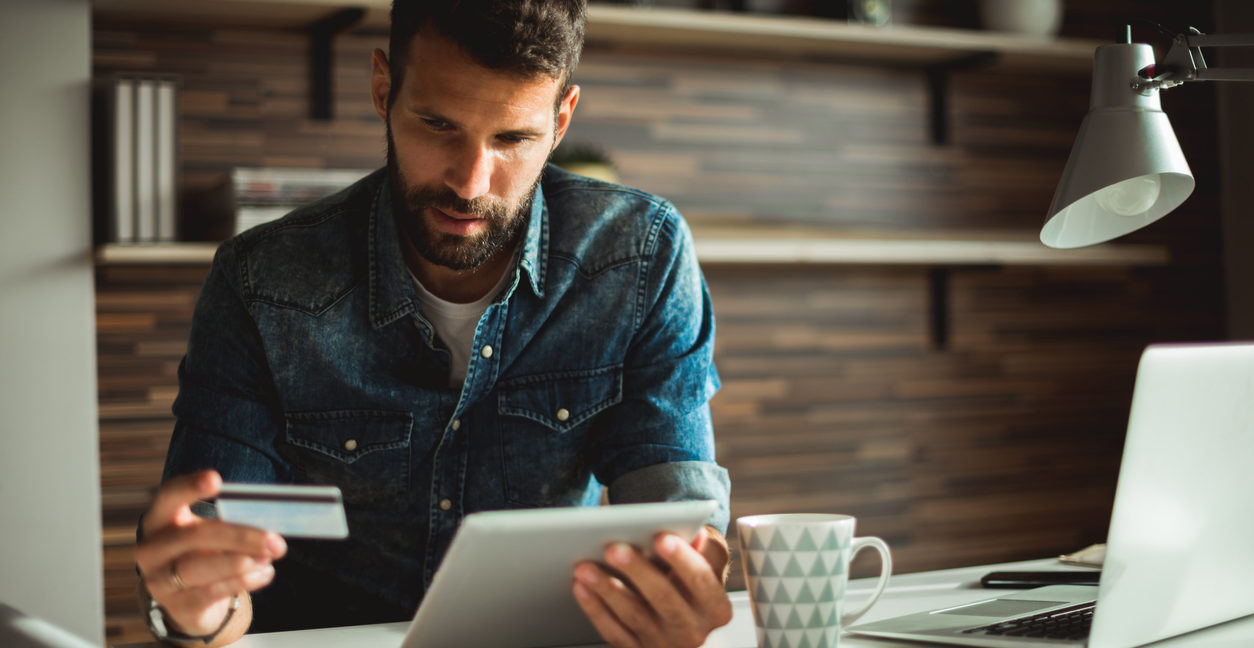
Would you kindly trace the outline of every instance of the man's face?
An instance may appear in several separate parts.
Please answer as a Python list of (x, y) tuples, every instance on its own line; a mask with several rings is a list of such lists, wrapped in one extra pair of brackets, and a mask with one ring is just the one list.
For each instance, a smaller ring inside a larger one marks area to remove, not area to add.
[(565, 97), (554, 115), (560, 80), (541, 75), (525, 78), (479, 66), (451, 40), (425, 27), (411, 45), (402, 86), (389, 112), (386, 107), (387, 67), (377, 52), (372, 86), (376, 108), (388, 124), (388, 168), (392, 185), (394, 212), (399, 224), (419, 254), (431, 263), (457, 270), (473, 270), (500, 251), (511, 249), (527, 219), (534, 193), (547, 158), (566, 128), (578, 94), (576, 89)]

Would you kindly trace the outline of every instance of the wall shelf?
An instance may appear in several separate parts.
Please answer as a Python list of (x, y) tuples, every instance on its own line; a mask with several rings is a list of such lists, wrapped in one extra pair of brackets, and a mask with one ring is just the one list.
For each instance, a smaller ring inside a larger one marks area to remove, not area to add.
[(998, 64), (1020, 67), (1078, 69), (1087, 70), (1091, 66), (1094, 50), (1101, 42), (1082, 39), (1035, 37), (985, 31), (903, 25), (880, 27), (812, 17), (714, 12), (656, 8), (644, 9), (592, 5), (589, 9), (588, 42), (621, 45), (663, 46), (687, 49), (735, 51), (747, 54), (774, 54), (819, 57), (871, 63), (928, 67), (968, 60), (974, 56), (993, 56)]
[(1164, 245), (1109, 244), (1070, 250), (1049, 249), (1037, 240), (1035, 232), (975, 232), (953, 237), (942, 237), (933, 232), (926, 234), (855, 232), (848, 233), (817, 228), (764, 226), (736, 227), (692, 225), (698, 258), (705, 264), (791, 264), (945, 266), (1158, 266), (1170, 263), (1170, 252)]
[(177, 243), (130, 244), (107, 244), (97, 247), (95, 256), (97, 265), (148, 265), (209, 264), (212, 260), (219, 243), (211, 242), (179, 242)]
[(344, 9), (359, 8), (366, 10), (362, 25), (387, 29), (390, 0), (215, 0), (208, 2), (194, 2), (163, 0), (93, 0), (93, 12), (95, 16), (119, 20), (136, 20), (175, 25), (182, 24), (224, 25), (259, 28), (305, 30), (315, 23)]
[[(767, 54), (834, 58), (853, 61), (926, 67), (948, 64), (975, 56), (992, 56), (998, 65), (1031, 68), (1089, 69), (1098, 40), (1039, 37), (985, 31), (894, 24), (883, 28), (813, 17), (703, 11), (675, 8), (636, 8), (593, 4), (589, 7), (588, 42), (594, 44), (730, 51), (756, 55)], [(172, 2), (168, 0), (95, 0), (95, 15), (119, 19), (156, 20), (167, 23), (210, 23), (303, 29), (347, 7), (364, 9), (363, 26), (386, 30), (390, 0), (215, 0), (211, 2)]]
[[(816, 17), (706, 11), (676, 8), (637, 8), (590, 4), (586, 37), (589, 46), (660, 49), (742, 56), (783, 56), (918, 68), (926, 71), (932, 141), (939, 146), (949, 143), (948, 75), (957, 69), (991, 66), (1035, 72), (1088, 73), (1099, 40), (1029, 36), (989, 31), (902, 25), (880, 27)], [(331, 85), (330, 52), (335, 34), (356, 23), (384, 33), (388, 24), (389, 0), (221, 0), (210, 2), (171, 2), (167, 0), (95, 0), (95, 15), (116, 18), (191, 23), (236, 24), (247, 26), (308, 30), (311, 40), (311, 115), (319, 120), (331, 118)]]
[[(1101, 267), (1166, 266), (1170, 261), (1169, 249), (1161, 245), (1109, 244), (1071, 250), (1053, 250), (1034, 240), (1034, 233), (987, 238), (950, 239), (928, 238), (895, 238), (860, 235), (846, 236), (826, 231), (792, 227), (710, 228), (692, 227), (698, 260), (706, 267), (809, 265), (873, 267), (915, 267), (927, 272), (927, 305), (931, 346), (939, 350), (948, 347), (951, 314), (949, 288), (951, 274), (962, 269), (1007, 266), (1050, 267)], [(97, 263), (104, 265), (208, 264), (212, 259), (217, 243), (181, 243), (140, 245), (104, 245), (97, 250)]]
[[(1072, 250), (1054, 250), (1025, 237), (995, 239), (983, 238), (958, 239), (870, 237), (863, 234), (856, 238), (828, 233), (788, 231), (784, 236), (767, 234), (764, 228), (702, 228), (693, 226), (696, 250), (701, 263), (730, 265), (813, 264), (875, 266), (1162, 266), (1171, 262), (1167, 247), (1150, 245), (1110, 244)], [(218, 244), (210, 242), (164, 244), (111, 244), (98, 247), (96, 254), (97, 263), (103, 265), (209, 264)]]

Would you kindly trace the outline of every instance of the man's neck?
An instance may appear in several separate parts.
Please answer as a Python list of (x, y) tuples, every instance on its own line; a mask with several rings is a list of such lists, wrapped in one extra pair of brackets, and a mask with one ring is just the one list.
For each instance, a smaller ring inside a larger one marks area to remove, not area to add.
[(504, 246), (478, 267), (467, 270), (456, 270), (432, 263), (420, 255), (406, 235), (402, 234), (402, 246), (407, 267), (427, 291), (445, 301), (456, 303), (471, 303), (481, 298), (497, 285), (504, 273), (511, 268), (515, 250), (518, 243)]

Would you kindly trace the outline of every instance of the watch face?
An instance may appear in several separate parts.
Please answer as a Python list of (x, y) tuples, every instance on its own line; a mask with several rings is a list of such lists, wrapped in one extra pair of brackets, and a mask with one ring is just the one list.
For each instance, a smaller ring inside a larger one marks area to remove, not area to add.
[(159, 639), (166, 637), (167, 630), (164, 623), (164, 616), (161, 609), (155, 599), (149, 598), (149, 608), (147, 618), (149, 630)]

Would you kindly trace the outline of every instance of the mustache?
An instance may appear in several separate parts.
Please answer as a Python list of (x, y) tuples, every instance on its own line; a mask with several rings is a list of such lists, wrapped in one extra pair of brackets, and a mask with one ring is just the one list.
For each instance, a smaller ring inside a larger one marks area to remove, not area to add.
[(463, 199), (448, 187), (410, 187), (405, 193), (405, 198), (407, 205), (412, 212), (419, 212), (423, 207), (428, 206), (445, 211), (470, 214), (476, 217), (486, 219), (499, 218), (503, 212), (502, 207), (485, 197), (470, 199)]

